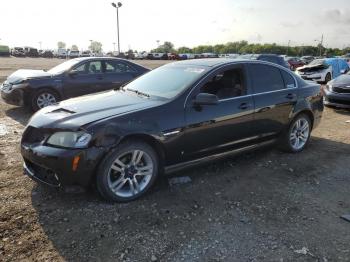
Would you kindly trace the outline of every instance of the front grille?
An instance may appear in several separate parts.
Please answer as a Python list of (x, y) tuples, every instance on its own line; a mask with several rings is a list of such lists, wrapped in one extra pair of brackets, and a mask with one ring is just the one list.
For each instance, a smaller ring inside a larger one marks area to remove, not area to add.
[(350, 105), (350, 100), (348, 101), (343, 100), (333, 99), (328, 98), (327, 100), (328, 102), (337, 104)]
[(339, 93), (350, 94), (350, 88), (335, 87), (333, 87), (333, 92)]
[(44, 168), (24, 158), (25, 166), (29, 171), (31, 176), (36, 179), (42, 182), (51, 186), (57, 187), (60, 186), (60, 182), (57, 175), (52, 170)]
[(47, 135), (40, 129), (30, 126), (28, 126), (25, 130), (23, 134), (22, 141), (24, 143), (38, 143), (43, 142), (46, 138)]

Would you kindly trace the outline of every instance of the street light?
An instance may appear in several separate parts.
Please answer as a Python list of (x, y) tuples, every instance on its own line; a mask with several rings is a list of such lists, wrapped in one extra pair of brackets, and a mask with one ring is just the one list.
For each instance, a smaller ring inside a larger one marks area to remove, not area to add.
[(90, 42), (90, 47), (89, 48), (92, 53), (92, 44), (93, 40), (89, 40)]
[(288, 56), (289, 50), (289, 48), (291, 40), (288, 40), (287, 52), (287, 56)]
[(123, 5), (121, 4), (123, 3), (119, 2), (117, 4), (113, 2), (111, 4), (115, 9), (116, 7), (117, 17), (117, 34), (118, 50), (118, 56), (120, 53), (120, 47), (119, 32), (119, 11), (118, 13), (119, 8)]

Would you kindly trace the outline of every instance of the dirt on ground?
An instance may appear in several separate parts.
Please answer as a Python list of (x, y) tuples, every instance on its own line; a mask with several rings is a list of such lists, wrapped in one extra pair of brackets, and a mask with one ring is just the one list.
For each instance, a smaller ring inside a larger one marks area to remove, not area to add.
[[(283, 153), (272, 147), (263, 149), (177, 173), (173, 176), (189, 176), (192, 181), (184, 184), (169, 186), (168, 177), (161, 178), (149, 194), (139, 200), (125, 204), (113, 204), (104, 202), (94, 190), (83, 192), (62, 192), (37, 184), (23, 175), (19, 145), (22, 132), (31, 115), (26, 109), (10, 106), (0, 100), (0, 261), (324, 261), (350, 261), (350, 223), (339, 217), (344, 214), (350, 214), (350, 122), (350, 111), (326, 108), (320, 126), (314, 130), (310, 143), (303, 153), (293, 154)], [(19, 68), (49, 68), (63, 61), (56, 59), (0, 58), (0, 79)], [(162, 61), (136, 61), (150, 67), (161, 65)]]

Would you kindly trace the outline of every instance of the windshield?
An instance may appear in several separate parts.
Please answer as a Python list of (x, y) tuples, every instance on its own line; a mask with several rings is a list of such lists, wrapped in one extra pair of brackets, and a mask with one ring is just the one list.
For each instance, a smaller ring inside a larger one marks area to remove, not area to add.
[(71, 68), (71, 67), (79, 62), (79, 60), (72, 59), (58, 65), (47, 71), (51, 74), (58, 74), (62, 73)]
[(180, 93), (191, 85), (208, 71), (205, 67), (187, 65), (187, 66), (168, 65), (156, 69), (138, 78), (127, 85), (123, 88), (124, 90), (137, 91), (148, 95), (161, 97), (169, 99), (174, 97)]
[(311, 62), (310, 63), (309, 65), (326, 65), (326, 64), (324, 59), (316, 59)]

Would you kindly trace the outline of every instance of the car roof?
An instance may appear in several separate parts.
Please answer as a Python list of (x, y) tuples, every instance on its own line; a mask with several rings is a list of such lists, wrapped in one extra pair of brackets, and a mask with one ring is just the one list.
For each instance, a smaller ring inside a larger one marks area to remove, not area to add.
[(179, 61), (172, 64), (181, 65), (201, 66), (208, 67), (214, 67), (222, 65), (227, 64), (234, 62), (238, 62), (251, 61), (247, 59), (238, 59), (220, 58), (210, 58), (206, 59), (195, 59)]
[(128, 61), (125, 59), (113, 57), (80, 57), (78, 58), (74, 58), (75, 61), (81, 61), (96, 60), (119, 60)]

